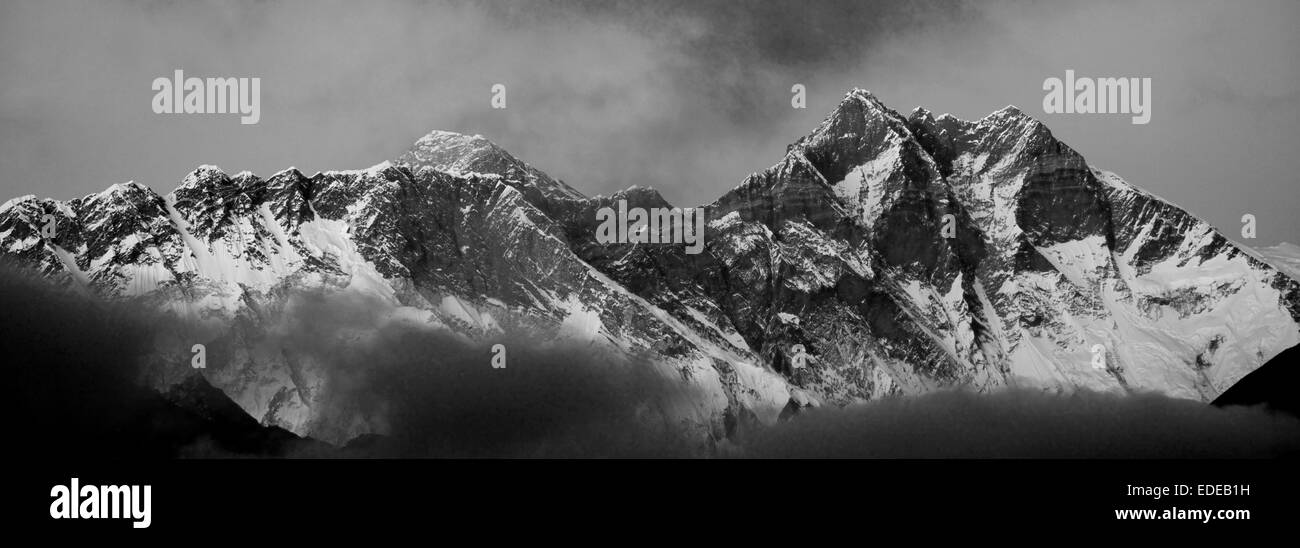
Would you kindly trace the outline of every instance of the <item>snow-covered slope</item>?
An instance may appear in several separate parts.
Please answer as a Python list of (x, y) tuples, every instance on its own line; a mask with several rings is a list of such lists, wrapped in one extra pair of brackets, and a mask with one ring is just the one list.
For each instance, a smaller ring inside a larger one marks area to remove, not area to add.
[[(1259, 260), (1180, 208), (1089, 165), (1038, 121), (1010, 106), (974, 122), (917, 109), (904, 118), (863, 90), (853, 90), (812, 133), (791, 145), (785, 157), (707, 205), (706, 253), (686, 254), (682, 245), (598, 244), (596, 211), (625, 199), (631, 207), (669, 207), (657, 192), (643, 187), (589, 199), (481, 137), (434, 131), (395, 160), (361, 170), (304, 174), (292, 168), (265, 178), (201, 165), (166, 196), (132, 182), (68, 202), (21, 196), (0, 206), (0, 254), (38, 269), (58, 282), (115, 298), (139, 299), (187, 321), (160, 333), (152, 383), (167, 387), (185, 378), (191, 343), (209, 345), (208, 379), (261, 422), (335, 442), (386, 429), (382, 410), (323, 411), (336, 375), (319, 356), (281, 342), (285, 324), (294, 321), (304, 292), (362, 301), (376, 330), (396, 324), (485, 343), (514, 325), (551, 340), (575, 341), (620, 368), (649, 356), (649, 366), (681, 387), (657, 407), (667, 422), (683, 425), (705, 443), (723, 441), (745, 420), (771, 421), (808, 405), (841, 404), (959, 384), (986, 390), (1018, 385), (1049, 389), (1152, 390), (1208, 402), (1257, 366), (1300, 340), (1300, 286), (1293, 277), (1296, 258)], [(793, 368), (792, 350), (798, 344), (808, 351), (807, 367)], [(46, 214), (57, 220), (57, 236), (40, 237)], [(1092, 367), (1097, 347), (1105, 350), (1105, 368)]]

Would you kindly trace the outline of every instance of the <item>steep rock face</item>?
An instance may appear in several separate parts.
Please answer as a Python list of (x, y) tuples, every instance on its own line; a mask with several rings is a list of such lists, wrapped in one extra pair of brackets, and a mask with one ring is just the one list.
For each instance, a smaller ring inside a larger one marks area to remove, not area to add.
[[(1296, 340), (1294, 281), (1242, 252), (1210, 227), (1174, 205), (1135, 189), (1113, 174), (1089, 167), (1078, 153), (1053, 138), (1042, 124), (1009, 107), (973, 124), (948, 117), (933, 121), (924, 113), (913, 114), (913, 124), (932, 139), (938, 156), (948, 158), (955, 194), (971, 210), (992, 251), (977, 269), (984, 288), (997, 288), (991, 302), (1003, 333), (1012, 374), (1021, 377), (1050, 376), (1055, 384), (1079, 384), (1100, 388), (1154, 389), (1207, 401)], [(1099, 344), (1106, 348), (1108, 378), (1085, 377), (1070, 369), (1088, 347)], [(1239, 316), (1257, 316), (1253, 333), (1235, 332), (1234, 321)], [(1054, 366), (1044, 372), (1043, 358)]]
[[(941, 236), (942, 215), (963, 213), (954, 205), (937, 167), (909, 132), (906, 121), (864, 92), (854, 92), (811, 134), (791, 146), (783, 162), (753, 176), (711, 205), (711, 249), (728, 267), (733, 286), (745, 288), (732, 302), (733, 315), (745, 318), (741, 330), (774, 367), (787, 372), (797, 384), (831, 403), (845, 403), (893, 393), (914, 393), (952, 382), (985, 384), (984, 362), (972, 345), (969, 310), (962, 296), (962, 263), (957, 244)], [(801, 344), (810, 356), (807, 370), (791, 371), (791, 350)], [(968, 230), (959, 233), (978, 247), (979, 239)]]
[[(598, 243), (596, 211), (603, 207), (672, 207), (654, 190), (635, 187), (611, 196), (585, 197), (480, 137), (433, 131), (391, 164), (307, 176), (292, 168), (265, 178), (202, 165), (165, 197), (133, 182), (69, 202), (22, 197), (0, 206), (0, 253), (74, 287), (145, 302), (187, 321), (159, 334), (150, 382), (165, 388), (187, 379), (191, 343), (207, 344), (210, 364), (204, 376), (260, 422), (336, 443), (387, 427), (381, 410), (326, 411), (336, 377), (326, 358), (280, 338), (306, 291), (363, 300), (373, 329), (397, 323), (489, 343), (509, 324), (549, 338), (579, 342), (614, 363), (638, 355), (684, 388), (660, 406), (664, 420), (683, 425), (706, 443), (723, 440), (748, 418), (771, 422), (809, 405), (841, 404), (959, 384), (986, 390), (1012, 385), (1050, 389), (1155, 390), (1208, 402), (1269, 358), (1300, 341), (1300, 289), (1297, 282), (1179, 208), (1090, 165), (1040, 123), (1011, 106), (974, 122), (917, 109), (905, 118), (862, 90), (853, 90), (813, 132), (792, 144), (784, 157), (708, 205), (704, 253), (688, 255), (683, 244)], [(56, 220), (57, 236), (40, 236), (48, 215)], [(1105, 352), (1105, 368), (1092, 367), (1096, 348)]]

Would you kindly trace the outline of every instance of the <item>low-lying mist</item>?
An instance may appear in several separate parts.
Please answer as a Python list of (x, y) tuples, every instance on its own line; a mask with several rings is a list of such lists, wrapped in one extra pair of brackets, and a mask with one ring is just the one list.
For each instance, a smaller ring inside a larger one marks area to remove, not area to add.
[[(381, 305), (362, 297), (307, 292), (299, 296), (274, 335), (278, 343), (318, 362), (329, 379), (317, 420), (326, 424), (360, 415), (382, 418), (384, 435), (359, 437), (343, 447), (317, 445), (275, 454), (294, 456), (361, 457), (507, 457), (974, 458), (1198, 458), (1275, 457), (1300, 454), (1300, 419), (1255, 408), (1223, 408), (1151, 394), (1123, 395), (1078, 391), (1066, 395), (1018, 388), (985, 395), (958, 390), (887, 399), (846, 408), (809, 409), (773, 426), (746, 422), (729, 440), (710, 440), (667, 419), (662, 406), (690, 389), (634, 359), (615, 360), (581, 343), (550, 340), (521, 327), (506, 328), (507, 367), (493, 369), (491, 345), (401, 322), (387, 322), (375, 312)], [(120, 457), (261, 455), (214, 447), (208, 438), (157, 441), (157, 431), (167, 431), (158, 393), (141, 385), (143, 360), (152, 350), (152, 334), (175, 320), (133, 304), (103, 301), (61, 288), (18, 269), (0, 267), (0, 352), (5, 364), (4, 400), (14, 407), (9, 435), (15, 448), (34, 456)]]
[(954, 389), (913, 397), (896, 397), (847, 408), (813, 410), (791, 421), (756, 431), (745, 447), (749, 456), (785, 458), (1246, 458), (1296, 455), (1300, 449), (1300, 420), (1255, 408), (1236, 407), (1218, 408), (1193, 400), (1176, 399), (1153, 393), (1126, 395), (1080, 390), (1065, 395), (1027, 389), (1010, 389), (986, 395)]
[[(416, 323), (388, 321), (374, 312), (389, 306), (370, 298), (312, 292), (296, 296), (286, 314), (287, 322), (277, 341), (320, 364), (328, 381), (322, 409), (316, 409), (321, 424), (342, 423), (356, 416), (381, 417), (385, 435), (356, 440), (347, 447), (349, 455), (393, 457), (652, 457), (690, 454), (692, 444), (663, 420), (659, 403), (682, 386), (660, 375), (648, 364), (617, 360), (578, 341), (544, 341), (517, 325), (487, 342), (473, 341)], [(494, 343), (505, 346), (503, 369), (492, 367)]]

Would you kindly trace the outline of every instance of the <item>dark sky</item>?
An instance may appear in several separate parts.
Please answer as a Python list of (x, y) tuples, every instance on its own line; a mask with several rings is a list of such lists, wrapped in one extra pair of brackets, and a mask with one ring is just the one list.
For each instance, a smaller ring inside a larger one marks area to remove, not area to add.
[[(707, 202), (780, 158), (788, 144), (810, 131), (851, 87), (864, 87), (904, 114), (918, 105), (972, 120), (1011, 103), (1043, 121), (1090, 162), (1189, 209), (1237, 238), (1242, 213), (1258, 217), (1258, 245), (1300, 240), (1300, 153), (1300, 1), (1209, 2), (1168, 0), (1155, 2), (713, 2), (689, 1), (585, 2), (124, 2), (4, 1), (0, 13), (0, 200), (26, 193), (70, 199), (131, 179), (167, 193), (187, 173), (202, 163), (267, 175), (291, 165), (307, 171), (363, 168), (396, 156), (432, 128), (485, 135), (519, 157), (588, 194), (607, 193), (635, 184), (655, 187), (680, 206)], [(1068, 69), (1085, 76), (1132, 76), (1153, 78), (1152, 122), (1132, 125), (1127, 116), (1044, 115), (1042, 82)], [(241, 126), (236, 115), (154, 115), (151, 82), (177, 69), (191, 76), (261, 77), (261, 123)], [(508, 85), (508, 109), (491, 110), (488, 91), (495, 82)], [(808, 109), (790, 108), (790, 87), (797, 82), (808, 87)]]

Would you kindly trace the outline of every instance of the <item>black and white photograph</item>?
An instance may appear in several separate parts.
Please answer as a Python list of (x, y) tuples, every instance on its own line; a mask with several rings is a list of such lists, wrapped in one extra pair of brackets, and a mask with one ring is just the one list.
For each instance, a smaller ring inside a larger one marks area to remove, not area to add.
[(767, 527), (802, 544), (838, 543), (809, 529), (879, 527), (872, 540), (955, 522), (1006, 530), (1116, 530), (1158, 538), (1285, 529), (1297, 515), (1295, 464), (1300, 448), (1300, 3), (1293, 0), (805, 0), (0, 0), (0, 359), (8, 418), (10, 518), (50, 539), (102, 533), (142, 541), (213, 530), (243, 536), (305, 523), (363, 531), (433, 528), (446, 538), (487, 534), (515, 513), (550, 524), (606, 513)]

